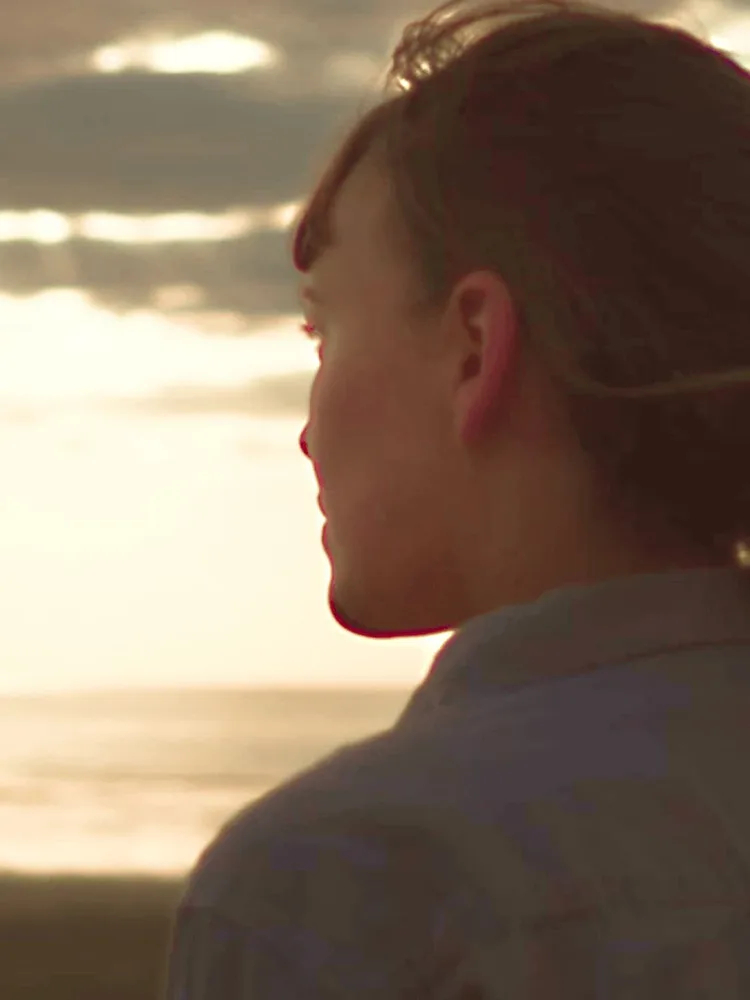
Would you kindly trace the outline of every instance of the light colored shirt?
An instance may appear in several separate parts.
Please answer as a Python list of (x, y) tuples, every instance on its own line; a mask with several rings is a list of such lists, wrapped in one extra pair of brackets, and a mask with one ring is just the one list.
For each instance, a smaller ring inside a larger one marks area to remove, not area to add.
[(643, 576), (554, 591), (532, 604), (506, 609), (473, 620), (449, 639), (393, 729), (344, 747), (277, 788), (232, 819), (202, 855), (188, 882), (175, 920), (166, 1000), (702, 1000), (750, 999), (750, 577), (730, 568)]

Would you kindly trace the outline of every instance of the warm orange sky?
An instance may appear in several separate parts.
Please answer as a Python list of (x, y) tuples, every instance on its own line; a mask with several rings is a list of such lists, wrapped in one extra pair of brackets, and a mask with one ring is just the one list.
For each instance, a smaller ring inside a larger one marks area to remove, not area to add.
[(304, 412), (252, 416), (241, 412), (164, 414), (136, 405), (168, 385), (198, 383), (221, 390), (242, 383), (251, 402), (253, 381), (264, 375), (296, 373), (309, 379), (315, 359), (312, 346), (298, 333), (293, 316), (266, 335), (210, 337), (151, 314), (117, 317), (98, 310), (76, 291), (47, 294), (22, 304), (0, 297), (0, 406), (6, 415), (0, 430), (0, 461), (4, 482), (0, 507), (0, 550), (4, 555), (0, 598), (0, 691), (122, 686), (322, 684), (412, 686), (424, 675), (437, 642), (409, 640), (380, 643), (353, 638), (334, 625), (326, 606), (329, 566), (320, 545), (321, 518), (316, 503), (315, 477), (297, 446)]
[[(221, 288), (226, 283), (215, 251), (257, 226), (286, 231), (291, 217), (289, 204), (257, 214), (252, 205), (208, 216), (195, 209), (153, 217), (94, 210), (72, 216), (57, 208), (53, 206), (26, 211), (0, 205), (0, 244), (34, 261), (40, 281), (54, 285), (23, 299), (0, 293), (0, 462), (4, 484), (0, 506), (0, 621), (0, 691), (42, 691), (135, 686), (294, 685), (414, 686), (426, 671), (437, 643), (414, 640), (378, 643), (350, 637), (333, 622), (326, 604), (329, 568), (320, 541), (321, 524), (312, 469), (297, 448), (315, 359), (314, 349), (298, 330), (299, 316), (241, 316), (226, 309), (205, 313), (206, 288), (193, 286), (180, 262), (196, 260)], [(245, 67), (262, 48), (224, 32), (170, 40), (114, 39), (90, 52), (90, 70), (110, 74), (133, 65), (159, 72), (231, 72)], [(96, 254), (117, 246), (124, 264), (140, 260), (162, 277), (149, 302), (117, 315), (77, 286), (84, 275), (74, 241)], [(199, 316), (166, 317), (159, 309), (195, 303), (205, 309)], [(66, 177), (47, 175), (59, 191)]]
[[(316, 354), (283, 304), (296, 298), (284, 241), (294, 204), (273, 201), (273, 192), (298, 191), (320, 122), (295, 115), (296, 55), (308, 9), (286, 0), (218, 38), (197, 14), (210, 0), (191, 0), (194, 21), (154, 41), (142, 25), (97, 21), (98, 2), (86, 9), (93, 20), (73, 45), (70, 24), (55, 44), (29, 12), (58, 11), (58, 0), (33, 0), (0, 25), (0, 52), (27, 32), (29, 59), (50, 59), (46, 47), (77, 45), (90, 77), (13, 90), (0, 88), (0, 126), (17, 128), (19, 141), (0, 148), (0, 171), (22, 200), (0, 203), (0, 268), (8, 294), (0, 294), (0, 539), (0, 692), (98, 687), (249, 684), (414, 686), (425, 675), (434, 652), (446, 638), (378, 642), (353, 638), (334, 625), (326, 604), (329, 568), (320, 543), (321, 522), (312, 470), (297, 448)], [(341, 110), (330, 94), (360, 92), (378, 64), (364, 4), (358, 18), (339, 20), (338, 49), (330, 51), (314, 76), (321, 122)], [(204, 101), (200, 115), (159, 144), (166, 121), (153, 117), (143, 145), (124, 126), (149, 117), (130, 113), (135, 100), (152, 91), (166, 109), (181, 92)], [(694, 7), (726, 46), (742, 51), (750, 34), (717, 3), (706, 0)], [(247, 196), (247, 210), (220, 203), (231, 189), (213, 184), (241, 144), (235, 141), (246, 111), (251, 125), (232, 177)], [(233, 87), (215, 82), (252, 60), (251, 21), (259, 40), (281, 61), (264, 63)], [(409, 13), (429, 7), (393, 3), (376, 18), (383, 41)], [(220, 157), (204, 176), (205, 136), (222, 114)], [(133, 150), (147, 156), (117, 176), (113, 169)], [(176, 73), (193, 73), (161, 91), (150, 80)], [(205, 306), (201, 316), (164, 312), (193, 302)], [(247, 100), (248, 86), (265, 75), (273, 82)], [(130, 307), (118, 314), (102, 306), (108, 294)], [(253, 199), (266, 206), (265, 221), (252, 218)], [(60, 170), (63, 153), (82, 168)], [(10, 288), (36, 292), (31, 298), (12, 297)], [(134, 198), (152, 207), (134, 216)], [(272, 76), (282, 62), (292, 75)], [(118, 75), (135, 64), (141, 75)], [(96, 189), (99, 205), (84, 208)], [(181, 208), (165, 215), (164, 200)], [(52, 144), (39, 156), (41, 139)]]

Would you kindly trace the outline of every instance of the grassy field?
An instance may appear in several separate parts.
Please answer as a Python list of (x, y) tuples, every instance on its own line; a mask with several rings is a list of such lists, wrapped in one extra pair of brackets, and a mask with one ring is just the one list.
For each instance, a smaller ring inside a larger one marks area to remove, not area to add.
[(9, 1000), (159, 1000), (164, 982), (174, 914), (182, 889), (182, 883), (155, 880), (0, 876), (0, 998)]

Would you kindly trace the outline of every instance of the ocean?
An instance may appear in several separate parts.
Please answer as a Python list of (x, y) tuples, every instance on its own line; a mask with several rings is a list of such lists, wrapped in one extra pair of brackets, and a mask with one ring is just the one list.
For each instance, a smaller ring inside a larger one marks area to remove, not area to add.
[(0, 870), (22, 873), (184, 876), (223, 823), (242, 807), (340, 745), (367, 737), (392, 725), (407, 702), (412, 690), (222, 690), (155, 691), (0, 697)]

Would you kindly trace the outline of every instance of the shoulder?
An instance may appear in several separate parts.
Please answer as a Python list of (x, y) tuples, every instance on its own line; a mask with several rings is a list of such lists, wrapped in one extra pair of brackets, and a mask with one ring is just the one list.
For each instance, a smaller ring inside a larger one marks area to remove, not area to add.
[[(339, 880), (347, 872), (365, 878), (367, 872), (384, 865), (396, 866), (420, 844), (425, 864), (425, 811), (429, 812), (437, 790), (432, 789), (429, 775), (441, 770), (435, 759), (440, 756), (441, 737), (432, 730), (395, 728), (339, 749), (262, 796), (231, 817), (203, 852), (188, 879), (185, 895), (192, 905), (216, 907), (241, 918), (249, 898), (258, 898), (259, 884), (312, 878), (333, 877), (335, 866)], [(443, 795), (449, 776), (443, 772)]]
[(420, 772), (401, 755), (405, 736), (390, 732), (342, 749), (268, 794), (234, 817), (205, 851), (188, 882), (176, 923), (169, 998), (246, 995), (218, 985), (233, 975), (257, 996), (271, 995), (271, 983), (290, 982), (287, 996), (319, 995), (308, 985), (315, 982), (326, 996), (391, 997), (431, 976), (447, 928), (462, 924), (456, 913), (471, 906), (451, 858), (430, 835), (413, 782)]
[(310, 885), (367, 881), (375, 871), (380, 885), (412, 892), (427, 883), (478, 887), (479, 895), (487, 895), (491, 885), (523, 909), (541, 906), (542, 883), (529, 858), (527, 824), (520, 803), (537, 799), (563, 806), (570, 779), (571, 753), (551, 755), (542, 752), (546, 737), (524, 712), (498, 712), (489, 706), (474, 713), (436, 713), (346, 746), (256, 800), (227, 822), (199, 859), (189, 879), (184, 897), (191, 905), (214, 908), (242, 920), (265, 889), (270, 892), (312, 892)]

